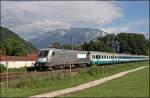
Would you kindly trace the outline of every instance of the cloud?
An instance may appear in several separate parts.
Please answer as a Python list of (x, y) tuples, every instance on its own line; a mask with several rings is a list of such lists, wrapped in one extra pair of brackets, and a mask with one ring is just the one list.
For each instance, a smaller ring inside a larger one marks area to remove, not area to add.
[(117, 4), (117, 2), (111, 1), (108, 2), (104, 1), (66, 1), (29, 1), (31, 2), (23, 1), (22, 2), (16, 1), (2, 1), (1, 4), (1, 13), (2, 25), (6, 26), (27, 39), (38, 36), (39, 35), (44, 32), (45, 32), (59, 28), (69, 28), (72, 26), (76, 26), (76, 27), (84, 25), (88, 26), (97, 25), (102, 25), (110, 23), (114, 20), (122, 17), (123, 16), (122, 11)]
[[(144, 32), (137, 32), (140, 30), (138, 29), (143, 29), (143, 26), (149, 26), (149, 19), (139, 19), (137, 20), (131, 21), (124, 23), (121, 24), (121, 25), (113, 27), (106, 28), (102, 28), (105, 32), (112, 33), (117, 33), (115, 34), (122, 32), (127, 32), (136, 33), (141, 33), (146, 35), (147, 38), (148, 36), (147, 37), (148, 33)], [(147, 31), (148, 31), (148, 30), (146, 27)]]

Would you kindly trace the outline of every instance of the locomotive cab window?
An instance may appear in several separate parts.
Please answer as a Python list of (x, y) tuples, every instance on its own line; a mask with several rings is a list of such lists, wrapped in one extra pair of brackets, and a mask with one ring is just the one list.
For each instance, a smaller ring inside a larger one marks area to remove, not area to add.
[(39, 57), (47, 57), (48, 56), (48, 52), (50, 51), (46, 50), (41, 50), (39, 54)]

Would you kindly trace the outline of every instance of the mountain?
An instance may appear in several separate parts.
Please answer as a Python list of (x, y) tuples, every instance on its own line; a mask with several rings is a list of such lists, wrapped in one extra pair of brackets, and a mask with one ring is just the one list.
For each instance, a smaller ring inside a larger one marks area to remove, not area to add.
[(7, 56), (7, 52), (10, 56), (11, 55), (15, 54), (14, 51), (18, 51), (15, 53), (20, 53), (17, 55), (21, 54), (21, 50), (22, 52), (25, 51), (27, 53), (31, 53), (33, 51), (37, 50), (30, 42), (26, 41), (22, 38), (20, 37), (15, 33), (7, 28), (0, 26), (0, 37), (1, 35), (0, 41), (1, 43), (0, 44), (2, 51), (5, 51)]
[(48, 47), (48, 45), (52, 44), (54, 42), (58, 42), (62, 44), (71, 44), (71, 40), (72, 38), (72, 43), (75, 44), (80, 44), (86, 41), (88, 41), (97, 37), (98, 36), (105, 36), (106, 33), (103, 31), (99, 29), (87, 28), (72, 28), (68, 29), (58, 29), (54, 31), (49, 31), (38, 37), (30, 40), (29, 41), (38, 48), (41, 48)]

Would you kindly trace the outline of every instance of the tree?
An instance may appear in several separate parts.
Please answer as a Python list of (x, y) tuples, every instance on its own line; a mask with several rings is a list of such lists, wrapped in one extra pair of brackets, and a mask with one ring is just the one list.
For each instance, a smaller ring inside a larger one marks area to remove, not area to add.
[(88, 50), (90, 51), (94, 51), (96, 47), (95, 48), (95, 44), (92, 39), (89, 43), (89, 47)]
[(14, 39), (7, 39), (3, 41), (1, 45), (2, 48), (1, 49), (4, 53), (5, 51), (5, 55), (14, 56), (24, 56), (28, 54), (29, 54), (28, 47), (24, 46), (21, 41)]
[(147, 55), (148, 55), (147, 51), (149, 47), (145, 38), (143, 34), (128, 33), (121, 33), (117, 35), (118, 39), (119, 39), (120, 47), (120, 52), (124, 53), (128, 53), (142, 55), (140, 54)]
[(84, 42), (82, 45), (82, 50), (90, 51), (94, 51), (111, 52), (117, 52), (116, 50), (117, 50), (119, 44), (119, 50), (120, 50), (119, 52), (122, 53), (132, 54), (145, 55), (149, 55), (150, 41), (145, 39), (144, 35), (143, 34), (129, 33), (119, 33), (117, 36), (113, 34), (108, 34), (107, 36), (101, 37), (101, 36), (96, 38), (96, 40), (92, 41), (91, 39), (91, 41), (87, 43), (88, 42)]
[(61, 48), (61, 46), (59, 42), (54, 42), (49, 46), (52, 48), (59, 48), (57, 49)]
[(87, 42), (84, 42), (82, 46), (81, 45), (82, 50), (88, 51), (89, 46)]

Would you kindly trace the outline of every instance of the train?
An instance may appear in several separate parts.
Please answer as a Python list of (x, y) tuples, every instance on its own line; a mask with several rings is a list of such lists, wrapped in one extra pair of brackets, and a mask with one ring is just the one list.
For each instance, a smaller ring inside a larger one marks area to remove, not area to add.
[(149, 56), (141, 55), (135, 55), (127, 54), (117, 53), (101, 52), (89, 51), (71, 50), (64, 49), (48, 48), (42, 48), (44, 49), (40, 49), (38, 58), (34, 66), (37, 69), (35, 70), (44, 69), (55, 69), (62, 68), (75, 67), (79, 67), (90, 66), (94, 64), (98, 65), (111, 64), (125, 63), (130, 62), (142, 61), (149, 60)]

